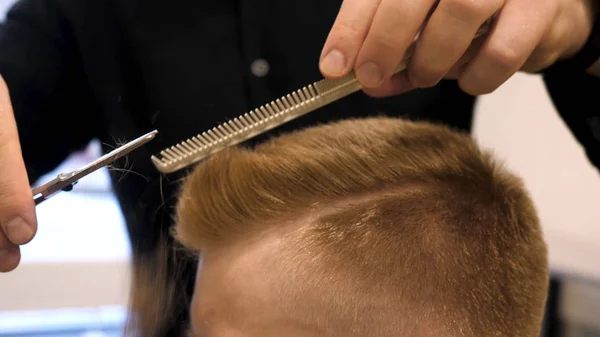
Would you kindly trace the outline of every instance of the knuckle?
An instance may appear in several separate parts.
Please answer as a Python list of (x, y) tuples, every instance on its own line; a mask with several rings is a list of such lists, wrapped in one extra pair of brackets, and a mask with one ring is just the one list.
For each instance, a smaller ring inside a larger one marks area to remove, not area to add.
[(554, 25), (550, 30), (544, 37), (537, 47), (534, 53), (541, 54), (560, 54), (565, 51), (565, 47), (569, 45), (566, 41), (574, 40), (562, 23), (557, 23), (559, 24)]
[(475, 88), (461, 78), (459, 78), (458, 84), (460, 89), (467, 94), (472, 96), (476, 96), (477, 94), (473, 89)]
[(520, 66), (522, 56), (515, 50), (511, 48), (504, 44), (499, 43), (495, 43), (490, 45), (484, 52), (484, 56), (496, 67), (501, 71), (504, 72), (516, 71)]
[(442, 6), (448, 14), (460, 19), (477, 19), (488, 16), (492, 11), (491, 7), (495, 6), (496, 1), (465, 0), (445, 0)]
[(520, 70), (525, 72), (534, 73), (543, 69), (549, 66), (555, 62), (559, 55), (555, 53), (547, 51), (540, 45), (532, 54), (521, 67)]
[(332, 31), (335, 37), (339, 40), (351, 40), (349, 41), (359, 40), (363, 34), (362, 21), (356, 20), (344, 20), (337, 23), (335, 27)]
[(362, 61), (372, 61), (380, 67), (384, 78), (391, 76), (398, 65), (399, 65), (406, 50), (402, 42), (397, 37), (390, 33), (384, 33), (376, 32), (369, 35), (359, 52), (357, 65), (364, 62)]
[(375, 49), (380, 49), (386, 51), (397, 51), (401, 49), (401, 44), (398, 38), (392, 33), (388, 31), (379, 31), (372, 34), (369, 38), (373, 43)]
[(18, 214), (27, 210), (27, 209), (33, 201), (31, 193), (29, 189), (24, 189), (21, 187), (27, 186), (13, 174), (12, 174), (7, 177), (0, 180), (0, 188), (3, 190), (0, 194), (0, 216), (5, 216), (8, 214)]
[(432, 87), (438, 84), (444, 75), (444, 71), (442, 70), (435, 69), (423, 67), (420, 67), (416, 65), (416, 66), (409, 68), (409, 77), (413, 85), (417, 87), (423, 88)]
[(476, 96), (483, 95), (491, 93), (495, 89), (478, 81), (471, 76), (461, 76), (458, 80), (459, 88), (464, 92), (472, 96)]
[(551, 53), (545, 53), (533, 56), (526, 62), (522, 68), (523, 71), (533, 73), (537, 72), (541, 70), (549, 67), (557, 61), (561, 54), (557, 52)]
[(403, 55), (405, 51), (401, 42), (392, 33), (378, 32), (371, 32), (360, 49), (357, 59), (358, 59), (357, 64), (363, 63), (363, 61), (371, 61), (379, 65), (381, 68), (385, 77), (391, 74), (401, 61)]
[(555, 52), (545, 54), (545, 56), (539, 61), (538, 66), (539, 70), (549, 67), (559, 60), (561, 54), (557, 51), (553, 51)]
[(554, 25), (553, 25), (549, 32), (548, 33), (544, 38), (544, 43), (550, 46), (556, 46), (561, 45), (564, 41), (568, 39), (567, 33), (567, 30), (563, 23), (558, 23)]
[[(2, 176), (0, 178), (0, 219), (6, 219), (11, 218), (16, 215), (21, 215), (29, 219), (32, 212), (36, 212), (32, 209), (34, 206), (34, 202), (32, 193), (27, 184), (26, 173), (19, 170), (14, 171), (8, 170), (3, 170), (1, 165), (0, 167), (0, 172), (2, 172)], [(31, 217), (36, 218), (33, 214)]]

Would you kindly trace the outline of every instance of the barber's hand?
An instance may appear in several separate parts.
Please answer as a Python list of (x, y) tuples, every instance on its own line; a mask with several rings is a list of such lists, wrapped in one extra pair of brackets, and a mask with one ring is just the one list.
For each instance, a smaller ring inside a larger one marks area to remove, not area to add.
[(16, 268), (20, 261), (20, 252), (19, 245), (27, 243), (33, 238), (37, 228), (37, 223), (35, 213), (35, 206), (22, 156), (16, 125), (6, 84), (0, 76), (0, 272), (7, 272)]
[[(558, 60), (574, 56), (584, 45), (591, 31), (597, 5), (596, 0), (375, 0), (344, 0), (337, 18), (323, 49), (320, 66), (323, 76), (330, 78), (339, 78), (354, 68), (365, 92), (373, 96), (386, 96), (398, 94), (417, 88), (435, 86), (442, 78), (457, 78), (463, 91), (475, 96), (492, 92), (518, 71), (535, 72), (549, 66)], [(437, 2), (436, 7), (424, 28), (408, 70), (392, 77), (393, 72)], [(484, 22), (496, 14), (495, 23), (488, 34), (471, 45), (475, 33)]]

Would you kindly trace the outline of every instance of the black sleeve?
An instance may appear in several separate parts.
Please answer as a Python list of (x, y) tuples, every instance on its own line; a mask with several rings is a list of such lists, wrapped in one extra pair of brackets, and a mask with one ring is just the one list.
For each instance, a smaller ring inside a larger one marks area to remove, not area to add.
[(8, 11), (5, 22), (0, 23), (0, 72), (8, 86), (18, 127), (23, 154), (31, 183), (61, 163), (70, 153), (83, 147), (97, 134), (101, 124), (97, 113), (92, 109), (90, 93), (87, 87), (81, 60), (77, 57), (77, 44), (66, 17), (61, 12), (59, 0), (20, 0)]
[(553, 102), (561, 117), (577, 140), (583, 147), (590, 162), (598, 169), (600, 169), (600, 78), (581, 72), (567, 71), (563, 68), (557, 67), (548, 70), (543, 73), (543, 77), (547, 88)]

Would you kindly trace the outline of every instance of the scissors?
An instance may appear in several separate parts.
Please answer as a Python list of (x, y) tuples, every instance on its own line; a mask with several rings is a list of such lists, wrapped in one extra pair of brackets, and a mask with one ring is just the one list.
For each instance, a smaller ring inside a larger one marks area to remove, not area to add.
[(36, 206), (58, 193), (62, 191), (71, 191), (76, 183), (83, 177), (113, 162), (141, 146), (155, 138), (158, 131), (155, 130), (142, 136), (119, 147), (77, 170), (71, 172), (58, 174), (56, 178), (32, 190), (33, 196)]

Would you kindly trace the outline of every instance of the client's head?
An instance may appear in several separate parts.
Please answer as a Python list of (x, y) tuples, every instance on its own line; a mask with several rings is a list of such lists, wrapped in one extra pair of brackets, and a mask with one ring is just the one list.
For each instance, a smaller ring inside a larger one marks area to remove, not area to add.
[(278, 137), (251, 150), (232, 148), (215, 155), (194, 170), (183, 185), (177, 210), (176, 238), (201, 256), (190, 318), (198, 337), (318, 337), (391, 336), (416, 337), (486, 337), (490, 336), (535, 337), (539, 335), (546, 297), (548, 269), (546, 248), (533, 204), (519, 179), (500, 166), (469, 137), (441, 126), (383, 117), (344, 121), (310, 128)]

